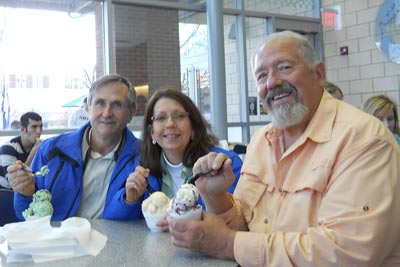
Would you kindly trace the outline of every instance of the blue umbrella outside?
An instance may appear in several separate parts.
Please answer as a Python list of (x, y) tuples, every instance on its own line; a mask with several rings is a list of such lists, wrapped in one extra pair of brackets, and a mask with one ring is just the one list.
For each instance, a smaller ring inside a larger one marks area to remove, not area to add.
[(71, 100), (71, 101), (64, 104), (63, 105), (62, 107), (80, 107), (84, 98), (87, 95), (83, 95), (75, 99)]

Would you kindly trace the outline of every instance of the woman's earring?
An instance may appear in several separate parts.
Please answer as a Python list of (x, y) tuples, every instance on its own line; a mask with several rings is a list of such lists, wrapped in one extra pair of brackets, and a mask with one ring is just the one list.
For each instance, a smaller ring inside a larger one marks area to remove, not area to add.
[(152, 139), (152, 144), (155, 145), (157, 143), (155, 139)]

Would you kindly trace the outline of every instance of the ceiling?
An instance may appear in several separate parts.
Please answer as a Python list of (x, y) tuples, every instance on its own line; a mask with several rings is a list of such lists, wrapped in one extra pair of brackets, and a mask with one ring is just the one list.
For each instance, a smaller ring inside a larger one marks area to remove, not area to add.
[(46, 10), (50, 10), (70, 13), (73, 12), (84, 14), (85, 13), (93, 11), (93, 2), (101, 2), (101, 0), (0, 0), (0, 6), (4, 7), (19, 8), (39, 9)]

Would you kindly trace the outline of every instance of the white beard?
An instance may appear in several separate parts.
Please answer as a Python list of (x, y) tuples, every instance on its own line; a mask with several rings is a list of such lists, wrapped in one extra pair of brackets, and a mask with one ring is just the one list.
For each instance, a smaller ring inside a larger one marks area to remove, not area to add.
[(307, 106), (302, 102), (297, 102), (293, 105), (289, 103), (285, 103), (278, 105), (273, 108), (270, 106), (268, 107), (269, 115), (270, 113), (271, 122), (274, 126), (280, 129), (286, 128), (292, 126), (301, 122), (305, 116), (308, 110)]

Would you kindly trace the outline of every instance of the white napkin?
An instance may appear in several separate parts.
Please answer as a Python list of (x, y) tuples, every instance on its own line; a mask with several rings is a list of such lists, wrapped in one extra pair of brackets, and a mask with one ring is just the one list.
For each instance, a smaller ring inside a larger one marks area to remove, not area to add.
[(52, 227), (50, 224), (50, 216), (40, 218), (21, 222), (7, 224), (0, 229), (0, 244), (6, 243), (0, 246), (0, 252), (7, 255), (7, 262), (17, 262), (33, 260), (35, 263), (61, 259), (87, 255), (91, 255), (96, 256), (104, 247), (108, 238), (91, 227), (90, 222), (84, 218), (74, 217), (67, 219), (62, 222), (60, 227)]

